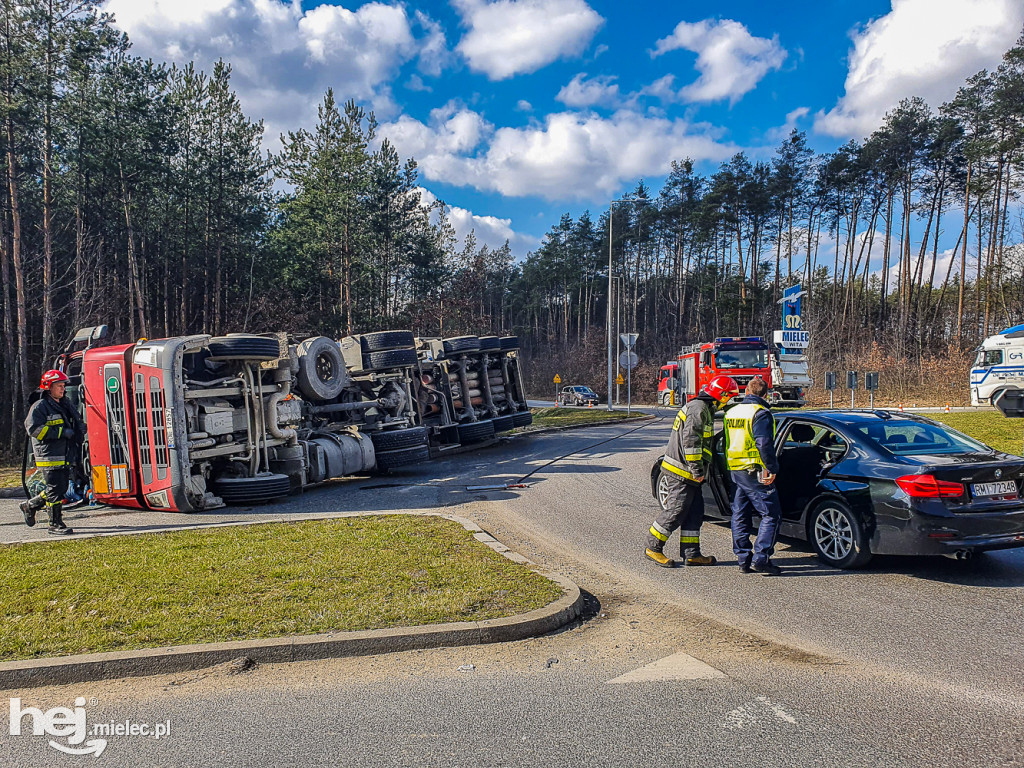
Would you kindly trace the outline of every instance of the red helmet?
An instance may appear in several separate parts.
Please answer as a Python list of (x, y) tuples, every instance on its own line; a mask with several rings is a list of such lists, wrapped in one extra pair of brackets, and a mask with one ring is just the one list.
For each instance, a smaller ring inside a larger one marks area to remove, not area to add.
[(728, 401), (739, 394), (739, 389), (737, 384), (730, 376), (722, 374), (715, 377), (702, 388), (701, 392), (710, 396), (724, 405)]
[(52, 384), (70, 381), (69, 377), (64, 373), (62, 371), (53, 369), (45, 372), (41, 378), (40, 388), (44, 390), (49, 390)]

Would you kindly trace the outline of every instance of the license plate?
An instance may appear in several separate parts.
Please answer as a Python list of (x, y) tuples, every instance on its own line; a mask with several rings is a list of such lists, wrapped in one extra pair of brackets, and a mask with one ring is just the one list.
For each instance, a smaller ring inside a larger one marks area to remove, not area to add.
[(986, 483), (972, 484), (971, 488), (973, 497), (986, 496), (995, 496), (1016, 495), (1017, 491), (1016, 482), (1012, 481), (1006, 481)]

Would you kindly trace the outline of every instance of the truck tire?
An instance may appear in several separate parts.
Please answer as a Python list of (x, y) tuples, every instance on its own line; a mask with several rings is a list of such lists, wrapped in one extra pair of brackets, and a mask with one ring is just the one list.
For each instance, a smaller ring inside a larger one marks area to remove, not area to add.
[(379, 453), (427, 445), (428, 432), (426, 427), (414, 427), (412, 428), (375, 432), (369, 433), (376, 452)]
[(517, 336), (500, 337), (500, 348), (504, 351), (518, 350), (519, 346), (519, 340)]
[(226, 504), (243, 504), (273, 500), (288, 496), (291, 490), (291, 484), (288, 476), (281, 474), (264, 474), (253, 477), (229, 477), (217, 479), (213, 485), (214, 492), (223, 499)]
[(347, 379), (346, 369), (338, 344), (327, 337), (320, 336), (307, 339), (297, 346), (298, 362), (298, 371), (297, 378), (299, 391), (306, 397), (312, 400), (330, 400), (336, 398), (342, 391)]
[(412, 366), (416, 364), (418, 360), (416, 349), (396, 349), (387, 351), (371, 352), (363, 356), (365, 370), (382, 370), (394, 368)]
[(533, 421), (533, 417), (531, 411), (520, 411), (512, 415), (514, 426), (517, 428), (531, 425)]
[(361, 347), (365, 353), (398, 349), (412, 349), (415, 343), (412, 331), (397, 330), (363, 334), (360, 338)]
[(377, 471), (389, 471), (396, 468), (421, 463), (430, 459), (429, 448), (425, 445), (388, 451), (376, 452)]
[(451, 354), (459, 352), (475, 351), (479, 351), (480, 347), (479, 337), (475, 336), (461, 336), (442, 340), (443, 349), (446, 354)]
[(494, 430), (495, 434), (511, 431), (515, 426), (513, 415), (506, 415), (495, 417), (491, 420), (494, 426)]
[(251, 335), (239, 334), (212, 338), (208, 345), (211, 360), (247, 359), (265, 361), (275, 360), (279, 358), (280, 352), (279, 344), (277, 339)]
[(495, 433), (494, 426), (491, 420), (460, 424), (458, 428), (460, 444), (468, 444), (484, 441), (493, 437)]
[(479, 347), (480, 351), (501, 351), (500, 339), (496, 336), (481, 336), (479, 339)]

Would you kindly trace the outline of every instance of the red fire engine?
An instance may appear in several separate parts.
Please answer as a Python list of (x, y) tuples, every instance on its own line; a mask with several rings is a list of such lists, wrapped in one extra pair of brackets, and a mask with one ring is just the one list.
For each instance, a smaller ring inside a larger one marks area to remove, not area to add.
[(711, 342), (693, 345), (682, 349), (675, 360), (671, 360), (661, 367), (658, 388), (658, 400), (660, 405), (670, 405), (674, 391), (676, 404), (683, 404), (693, 398), (708, 381), (720, 374), (727, 374), (735, 380), (742, 391), (753, 377), (760, 376), (770, 387), (768, 398), (773, 403), (803, 405), (803, 388), (789, 384), (789, 379), (783, 384), (776, 352), (760, 337), (720, 337)]

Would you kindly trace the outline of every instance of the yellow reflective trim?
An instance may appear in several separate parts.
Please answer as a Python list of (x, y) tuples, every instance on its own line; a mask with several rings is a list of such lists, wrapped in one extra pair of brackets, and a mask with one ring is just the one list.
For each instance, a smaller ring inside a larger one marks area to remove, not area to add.
[(35, 463), (37, 467), (46, 467), (63, 466), (66, 462), (62, 459), (57, 461), (41, 461), (37, 460)]
[(689, 461), (696, 461), (700, 459), (704, 455), (703, 451), (699, 453), (688, 453), (684, 454), (684, 458)]
[(47, 425), (53, 426), (62, 425), (64, 422), (63, 418), (57, 417), (58, 418), (51, 419), (46, 422)]
[(48, 432), (49, 426), (47, 425), (42, 427), (36, 437), (37, 440), (42, 440)]
[(663, 534), (654, 527), (653, 526), (650, 528), (650, 532), (654, 537), (663, 542), (666, 542), (669, 537)]
[(699, 543), (699, 536), (681, 536), (680, 543), (684, 544), (689, 543)]

